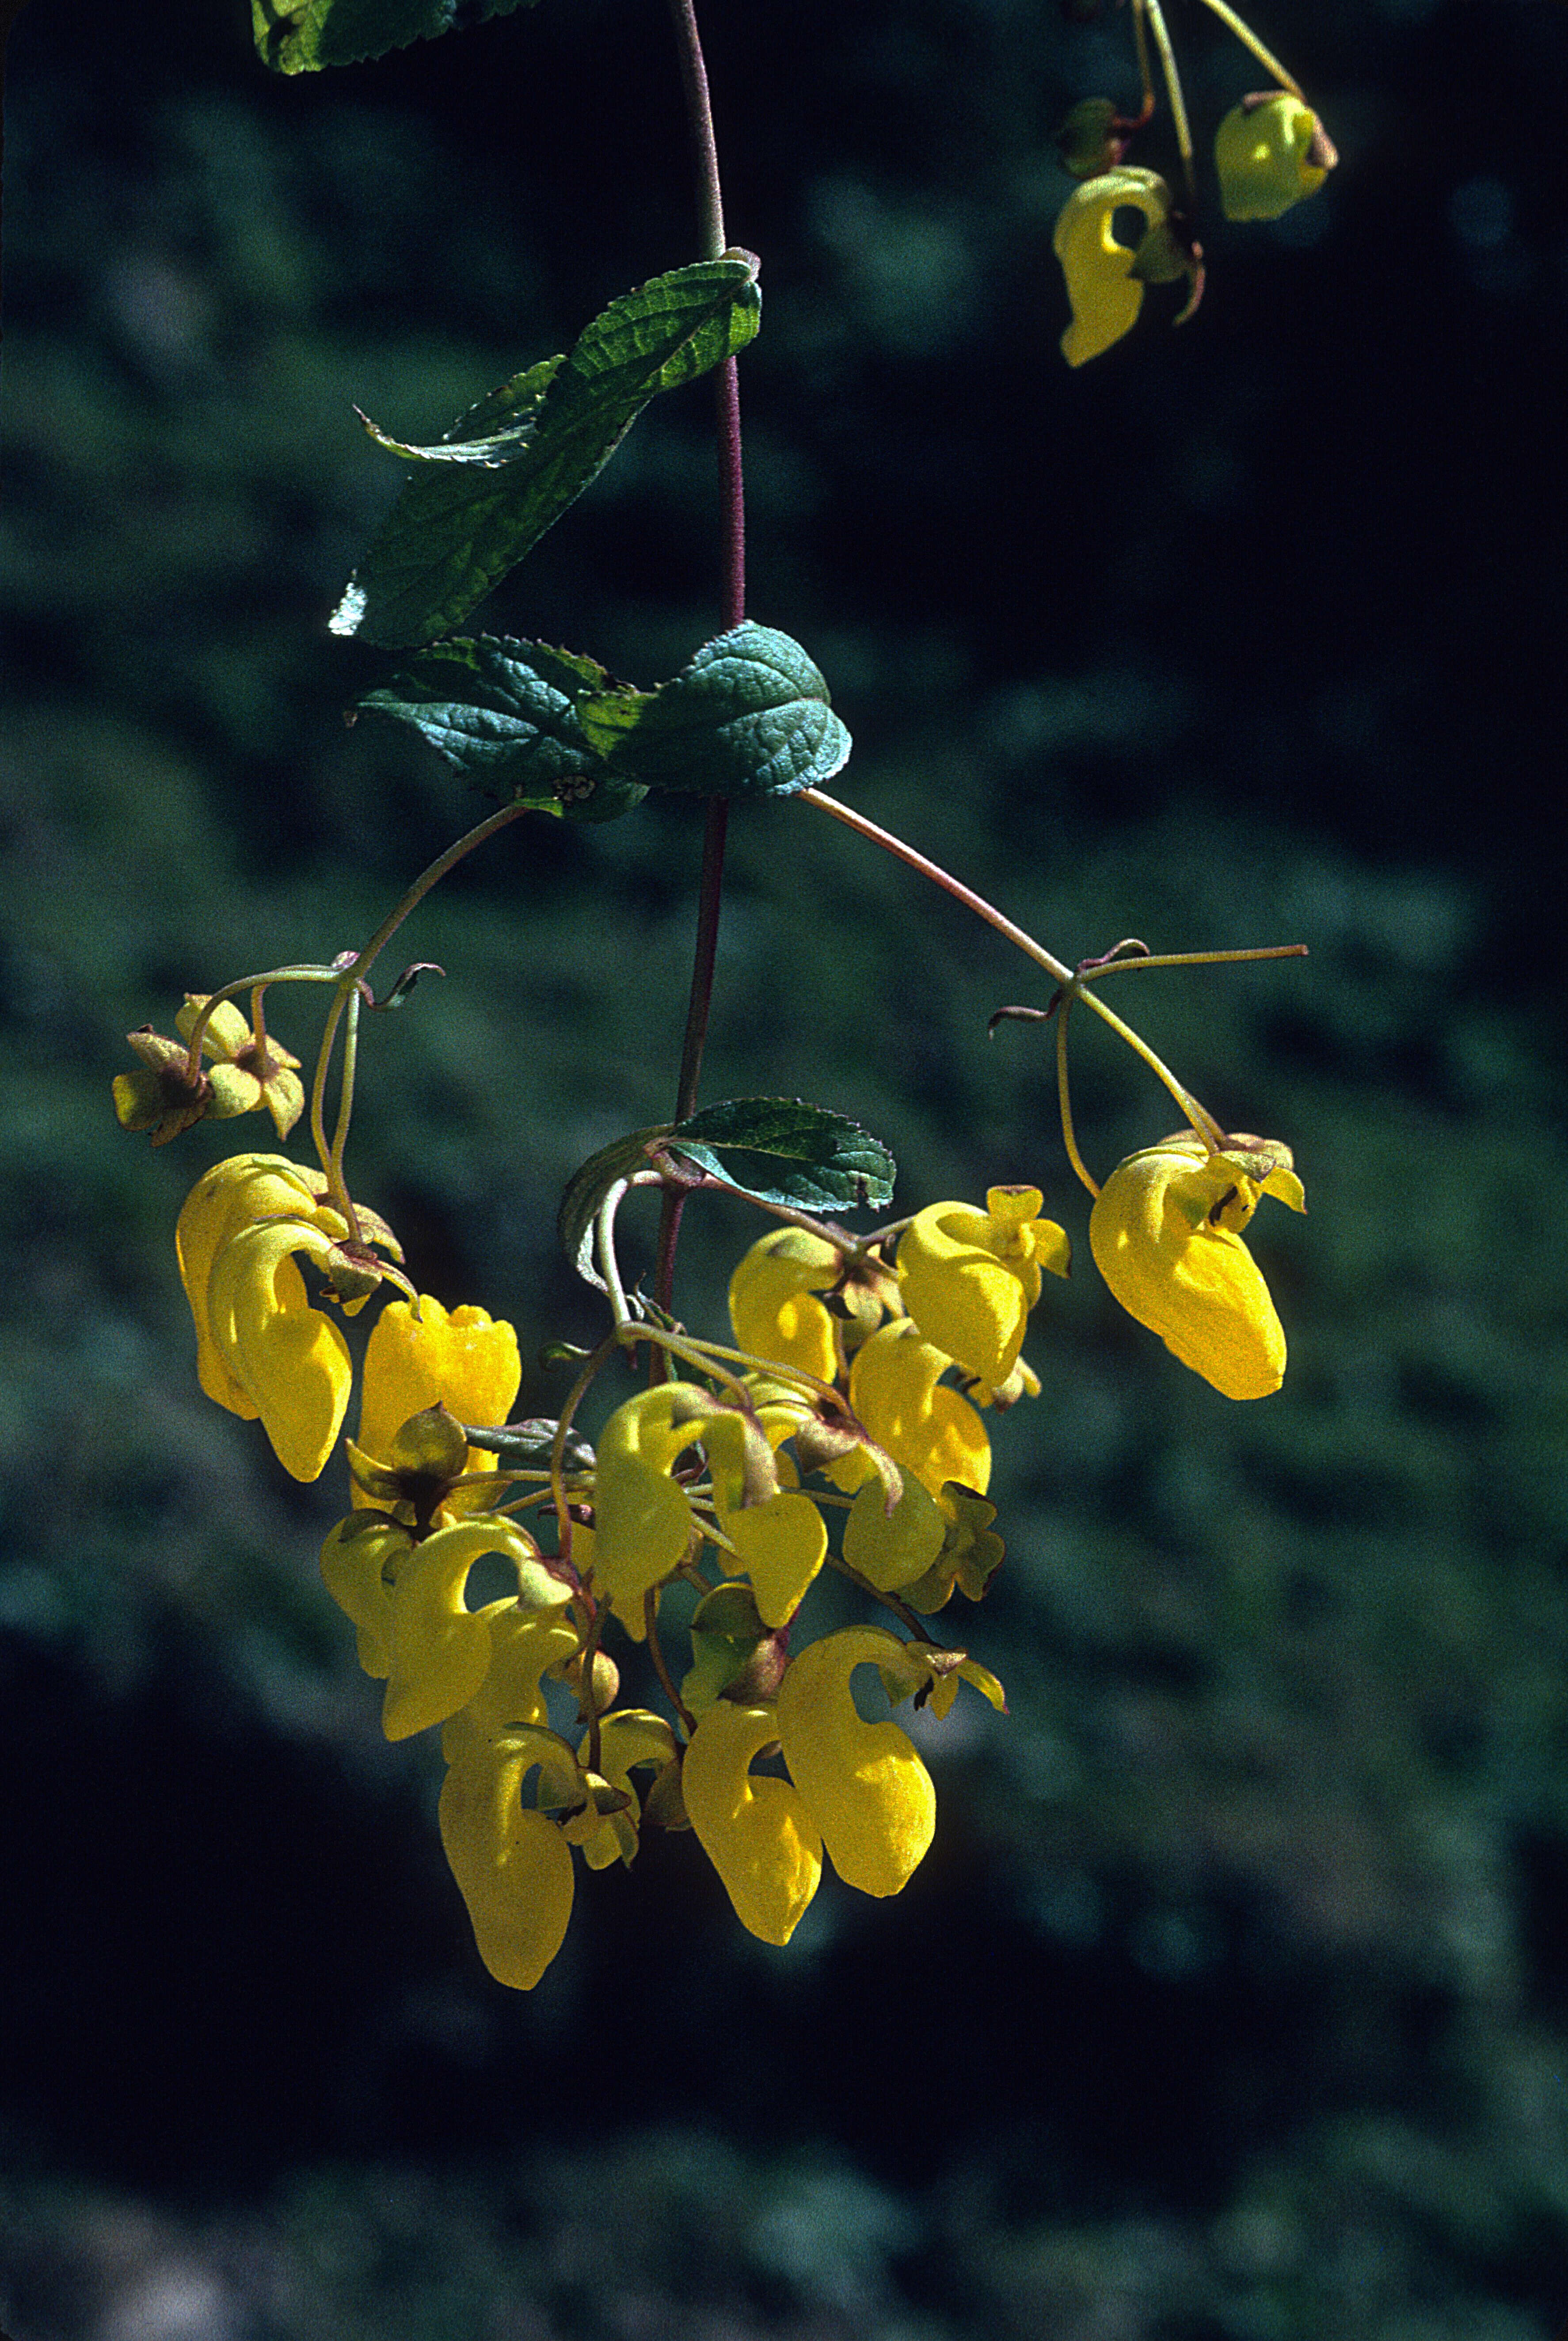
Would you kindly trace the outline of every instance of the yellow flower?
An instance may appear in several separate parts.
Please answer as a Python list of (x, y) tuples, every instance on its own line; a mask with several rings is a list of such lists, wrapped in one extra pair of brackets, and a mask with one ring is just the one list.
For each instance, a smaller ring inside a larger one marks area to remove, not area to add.
[(832, 1244), (805, 1230), (786, 1226), (760, 1239), (744, 1254), (729, 1280), (729, 1308), (737, 1345), (757, 1356), (789, 1366), (831, 1383), (839, 1369), (839, 1356), (833, 1319), (819, 1296), (836, 1284), (843, 1266), (843, 1257)]
[[(928, 1850), (935, 1829), (935, 1795), (929, 1775), (906, 1734), (892, 1721), (868, 1723), (858, 1716), (850, 1689), (850, 1675), (858, 1665), (873, 1662), (889, 1672), (894, 1686), (909, 1672), (905, 1644), (878, 1627), (852, 1627), (821, 1639), (790, 1659), (779, 1689), (778, 1732), (789, 1769), (837, 1871), (847, 1883), (875, 1897), (898, 1893)], [(903, 1697), (915, 1684), (907, 1680), (888, 1695)]]
[(1068, 199), (1057, 221), (1052, 245), (1064, 271), (1074, 319), (1060, 340), (1064, 357), (1075, 367), (1101, 354), (1132, 329), (1143, 304), (1144, 284), (1132, 274), (1139, 247), (1120, 243), (1113, 231), (1116, 214), (1139, 211), (1152, 231), (1165, 226), (1172, 200), (1166, 184), (1155, 173), (1128, 164), (1084, 181)]
[[(303, 1111), (304, 1094), (297, 1059), (269, 1036), (261, 1041), (233, 1001), (223, 1001), (213, 1011), (203, 1033), (202, 1054), (214, 1061), (213, 1086), (226, 1085), (226, 1101), (223, 1109), (223, 1117), (266, 1104), (281, 1141), (286, 1138)], [(210, 996), (188, 994), (176, 1018), (176, 1030), (187, 1042)]]
[[(379, 1280), (366, 1255), (345, 1252), (348, 1225), (325, 1197), (326, 1179), (277, 1156), (249, 1154), (226, 1159), (203, 1176), (182, 1209), (175, 1236), (181, 1272), (196, 1330), (198, 1377), (206, 1395), (245, 1420), (260, 1419), (283, 1467), (303, 1481), (318, 1477), (336, 1439), (348, 1402), (352, 1370), (343, 1336), (336, 1325), (312, 1306), (293, 1255), (303, 1253), (351, 1290), (341, 1305), (352, 1315)], [(397, 1247), (383, 1221), (365, 1213), (367, 1237), (397, 1255)]]
[[(627, 1796), (626, 1807), (606, 1813), (594, 1835), (583, 1844), (584, 1859), (591, 1869), (606, 1868), (618, 1859), (630, 1866), (638, 1848), (640, 1807), (630, 1776), (632, 1768), (655, 1763), (663, 1771), (678, 1760), (679, 1751), (672, 1728), (663, 1718), (643, 1708), (614, 1710), (600, 1717), (600, 1761), (604, 1783)], [(588, 1765), (591, 1738), (585, 1735), (578, 1751), (580, 1765)]]
[(1159, 1334), (1174, 1355), (1226, 1396), (1245, 1400), (1272, 1394), (1282, 1383), (1286, 1357), (1285, 1337), (1265, 1280), (1240, 1237), (1263, 1193), (1271, 1194), (1295, 1210), (1305, 1210), (1302, 1188), (1285, 1145), (1243, 1135), (1214, 1152), (1195, 1131), (1184, 1131), (1130, 1156), (1114, 1170), (1090, 1212), (1091, 1253), (1112, 1292), (1131, 1315)]
[[(466, 1743), (448, 1772), (440, 1798), (439, 1822), (444, 1851), (468, 1908), (480, 1956), (495, 1979), (515, 1989), (532, 1989), (560, 1949), (569, 1924), (575, 1889), (571, 1847), (551, 1813), (581, 1799), (584, 1793), (572, 1754), (553, 1734), (531, 1726), (518, 1726), (502, 1736)], [(521, 1787), (537, 1767), (542, 1808), (522, 1805)]]
[(447, 1763), (455, 1764), (466, 1754), (502, 1739), (520, 1723), (542, 1729), (548, 1722), (548, 1707), (541, 1683), (547, 1671), (569, 1664), (581, 1649), (581, 1635), (566, 1616), (567, 1589), (558, 1585), (553, 1589), (535, 1587), (539, 1599), (530, 1607), (511, 1603), (491, 1623), (489, 1668), (479, 1692), (444, 1724), (441, 1746)]
[(779, 1469), (767, 1436), (755, 1417), (695, 1386), (677, 1381), (643, 1392), (617, 1409), (600, 1435), (594, 1490), (593, 1566), (600, 1587), (634, 1639), (642, 1639), (642, 1598), (679, 1566), (700, 1523), (683, 1488), (670, 1476), (685, 1451), (700, 1444), (706, 1453), (718, 1521), (752, 1579), (761, 1614), (771, 1626), (784, 1623), (820, 1567), (828, 1546), (825, 1525), (809, 1497), (779, 1486)]
[(1029, 1312), (1039, 1298), (1043, 1270), (1066, 1277), (1071, 1260), (1069, 1241), (1060, 1226), (1039, 1218), (1044, 1198), (1037, 1188), (1023, 1186), (990, 1188), (984, 1213), (959, 1202), (939, 1202), (918, 1212), (899, 1238), (897, 1264), (904, 1304), (925, 1339), (953, 1360), (966, 1374), (988, 1386), (1006, 1383), (1017, 1363)]
[(325, 1178), (274, 1155), (250, 1153), (227, 1158), (206, 1171), (186, 1200), (176, 1224), (176, 1256), (196, 1332), (198, 1380), (206, 1396), (246, 1420), (256, 1420), (259, 1410), (230, 1370), (213, 1337), (206, 1290), (217, 1255), (234, 1233), (263, 1218), (307, 1215), (314, 1211), (326, 1188)]
[[(913, 1320), (898, 1320), (885, 1326), (858, 1350), (851, 1371), (849, 1394), (852, 1409), (869, 1436), (940, 1501), (944, 1484), (950, 1479), (983, 1494), (988, 1484), (991, 1460), (988, 1439), (978, 1413), (959, 1392), (943, 1384), (940, 1379), (952, 1363), (950, 1357), (924, 1338)], [(871, 1467), (862, 1451), (830, 1470), (841, 1486), (859, 1487)]]
[(1215, 155), (1225, 216), (1232, 221), (1273, 220), (1319, 188), (1338, 158), (1315, 114), (1295, 96), (1281, 91), (1245, 98), (1222, 119), (1216, 134)]
[(132, 1132), (149, 1131), (154, 1146), (164, 1144), (202, 1119), (224, 1120), (245, 1111), (255, 1101), (245, 1078), (232, 1067), (219, 1066), (212, 1074), (202, 1068), (190, 1071), (188, 1045), (146, 1027), (125, 1036), (140, 1062), (135, 1071), (114, 1075), (112, 1087), (114, 1113), (122, 1128)]
[[(390, 1660), (382, 1728), (388, 1739), (400, 1739), (450, 1718), (481, 1695), (492, 1666), (491, 1622), (523, 1608), (551, 1611), (568, 1601), (567, 1588), (549, 1578), (527, 1533), (509, 1517), (493, 1515), (442, 1526), (397, 1562), (389, 1600)], [(481, 1558), (498, 1553), (517, 1569), (519, 1593), (505, 1595), (471, 1611), (465, 1601), (468, 1576)]]
[[(389, 1301), (372, 1331), (364, 1357), (358, 1447), (375, 1462), (397, 1467), (404, 1461), (395, 1442), (405, 1425), (434, 1406), (444, 1406), (460, 1423), (488, 1427), (505, 1423), (521, 1385), (521, 1363), (514, 1329), (506, 1321), (493, 1321), (482, 1308), (463, 1305), (449, 1312), (438, 1300), (421, 1294), (417, 1317), (407, 1300)], [(453, 1432), (458, 1469), (471, 1473), (493, 1471), (500, 1459), (492, 1451), (462, 1447)], [(483, 1490), (464, 1490), (455, 1507), (483, 1500)], [(355, 1501), (371, 1500), (356, 1488)]]
[(720, 1698), (701, 1718), (684, 1755), (681, 1780), (685, 1810), (699, 1841), (713, 1863), (744, 1926), (762, 1940), (778, 1945), (787, 1943), (817, 1889), (821, 1871), (823, 1840), (801, 1795), (790, 1781), (749, 1773), (753, 1758), (780, 1737), (780, 1718), (771, 1705), (740, 1705)]

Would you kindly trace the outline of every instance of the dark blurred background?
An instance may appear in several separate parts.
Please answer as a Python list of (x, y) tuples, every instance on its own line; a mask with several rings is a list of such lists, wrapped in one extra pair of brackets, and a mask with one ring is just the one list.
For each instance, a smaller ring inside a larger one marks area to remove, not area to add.
[[(665, 12), (655, 0), (559, 0), (382, 64), (284, 82), (253, 58), (243, 0), (35, 0), (11, 42), (0, 563), (0, 2323), (14, 2341), (1553, 2341), (1568, 2316), (1568, 1134), (1563, 1131), (1560, 818), (1568, 13), (1553, 0), (1268, 0), (1259, 28), (1322, 109), (1343, 164), (1324, 194), (1272, 228), (1205, 223), (1211, 285), (1200, 314), (1152, 292), (1136, 333), (1076, 375), (1061, 332), (1053, 130), (1073, 99), (1132, 96), (1125, 15), (1073, 26), (1039, 0), (707, 0), (731, 235), (763, 255), (764, 330), (744, 362), (753, 613), (804, 638), (829, 675), (858, 751), (840, 787), (1073, 959), (1140, 933), (1156, 949), (1306, 941), (1305, 963), (1123, 980), (1117, 999), (1228, 1124), (1287, 1139), (1312, 1216), (1265, 1210), (1253, 1231), (1290, 1332), (1284, 1394), (1232, 1407), (1187, 1375), (1098, 1288), (1055, 1127), (1047, 1046), (991, 1009), (1043, 989), (1023, 963), (928, 889), (799, 805), (735, 822), (708, 1095), (799, 1092), (858, 1115), (898, 1154), (902, 1207), (1035, 1178), (1080, 1242), (1069, 1287), (1052, 1290), (1028, 1349), (1047, 1393), (995, 1427), (1009, 1563), (952, 1633), (1005, 1676), (1003, 1723), (973, 1700), (931, 1738), (941, 1820), (935, 1852), (899, 1901), (825, 1888), (787, 1952), (756, 1945), (688, 1837), (585, 1879), (566, 1952), (531, 1997), (479, 1967), (433, 1830), (434, 1748), (388, 1746), (314, 1559), (338, 1478), (300, 1489), (250, 1427), (203, 1400), (171, 1231), (197, 1171), (265, 1126), (200, 1131), (154, 1154), (108, 1108), (108, 1080), (185, 990), (364, 937), (402, 882), (484, 809), (418, 742), (341, 713), (388, 663), (324, 620), (399, 476), (350, 402), (399, 435), (433, 434), (627, 286), (692, 255), (689, 174)], [(369, 1038), (355, 1189), (382, 1209), (422, 1286), (514, 1318), (529, 1359), (595, 1329), (551, 1232), (562, 1180), (596, 1147), (670, 1111), (693, 910), (700, 808), (679, 799), (601, 830), (521, 823), (429, 902), (408, 942), (448, 971)], [(710, 400), (702, 384), (645, 416), (603, 477), (481, 615), (641, 682), (672, 672), (718, 622)], [(1097, 1029), (1076, 1071), (1081, 1139), (1101, 1172), (1171, 1121), (1168, 1104)], [(1200, 8), (1175, 0), (1199, 128), (1257, 71)], [(685, 1304), (711, 1320), (749, 1224), (690, 1212)], [(560, 1381), (531, 1370), (523, 1405), (549, 1411)]]

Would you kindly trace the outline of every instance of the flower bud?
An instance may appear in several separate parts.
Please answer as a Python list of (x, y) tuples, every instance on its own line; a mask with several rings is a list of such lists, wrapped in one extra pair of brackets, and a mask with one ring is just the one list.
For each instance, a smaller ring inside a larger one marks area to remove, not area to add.
[(1087, 180), (1114, 169), (1122, 162), (1128, 143), (1127, 129), (1113, 100), (1089, 96), (1074, 105), (1057, 133), (1056, 144), (1062, 167), (1077, 179)]
[(1223, 118), (1216, 134), (1215, 155), (1225, 216), (1234, 222), (1275, 219), (1320, 187), (1338, 158), (1315, 114), (1291, 93), (1277, 91), (1247, 95)]

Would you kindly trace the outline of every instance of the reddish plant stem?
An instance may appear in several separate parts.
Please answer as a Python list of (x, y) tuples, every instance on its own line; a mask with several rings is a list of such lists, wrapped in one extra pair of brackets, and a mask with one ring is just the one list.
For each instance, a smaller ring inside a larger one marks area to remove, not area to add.
[[(674, 1118), (682, 1121), (695, 1109), (712, 994), (728, 825), (728, 800), (717, 796), (710, 802), (705, 826), (693, 966)], [(692, 0), (670, 0), (694, 152), (704, 258), (718, 258), (726, 248), (721, 191), (709, 87)], [(722, 632), (742, 622), (745, 600), (744, 483), (738, 373), (733, 356), (718, 369), (715, 388), (723, 558)], [(685, 1199), (680, 1190), (665, 1189), (658, 1240), (654, 1290), (657, 1301), (668, 1310), (672, 1305), (675, 1260)], [(663, 1352), (656, 1347), (650, 1353), (650, 1372), (660, 1378), (666, 1370)]]

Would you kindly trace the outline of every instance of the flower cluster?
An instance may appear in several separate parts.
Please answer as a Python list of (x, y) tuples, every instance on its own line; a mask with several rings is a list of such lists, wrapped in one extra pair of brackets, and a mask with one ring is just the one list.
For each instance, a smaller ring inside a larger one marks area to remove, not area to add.
[[(1046, 1275), (1067, 1275), (1070, 1243), (1033, 1186), (992, 1187), (982, 1207), (944, 1200), (869, 1239), (794, 1220), (753, 1242), (729, 1280), (732, 1347), (640, 1330), (684, 1370), (616, 1405), (590, 1449), (570, 1420), (508, 1427), (522, 1373), (511, 1327), (413, 1291), (383, 1306), (364, 1349), (357, 1437), (346, 1442), (354, 1499), (321, 1556), (326, 1587), (356, 1628), (361, 1665), (384, 1684), (382, 1724), (391, 1739), (440, 1727), (447, 1768), (439, 1826), (485, 1965), (504, 1984), (531, 1988), (561, 1948), (575, 1892), (575, 1851), (591, 1869), (635, 1858), (643, 1824), (693, 1829), (747, 1928), (772, 1944), (789, 1941), (829, 1862), (847, 1883), (874, 1896), (899, 1892), (932, 1842), (936, 1800), (927, 1767), (897, 1720), (865, 1720), (856, 1677), (868, 1668), (892, 1708), (907, 1700), (945, 1718), (963, 1680), (1004, 1708), (996, 1677), (926, 1626), (959, 1592), (978, 1603), (999, 1565), (987, 1418), (1041, 1390), (1021, 1347)], [(180, 1216), (176, 1241), (206, 1394), (263, 1428), (284, 1467), (301, 1480), (318, 1477), (340, 1436), (355, 1377), (347, 1339), (329, 1307), (354, 1315), (402, 1257), (390, 1228), (315, 1172), (268, 1153), (223, 1160), (199, 1180)], [(1285, 1356), (1277, 1315), (1240, 1235), (1263, 1193), (1303, 1207), (1286, 1149), (1247, 1137), (1214, 1150), (1191, 1131), (1129, 1157), (1106, 1183), (1090, 1216), (1090, 1248), (1113, 1293), (1186, 1363), (1236, 1399), (1277, 1389)], [(826, 1566), (884, 1605), (905, 1629), (852, 1625), (796, 1645), (801, 1603)], [(621, 1670), (604, 1645), (611, 1627), (646, 1649), (673, 1713), (618, 1702)], [(503, 1590), (472, 1607), (469, 1583), (481, 1562), (502, 1571)], [(690, 1663), (677, 1687), (665, 1647), (672, 1629), (690, 1639)]]
[[(1109, 99), (1087, 98), (1072, 108), (1057, 136), (1063, 166), (1079, 182), (1057, 217), (1052, 244), (1062, 267), (1073, 318), (1060, 340), (1064, 356), (1074, 368), (1100, 354), (1127, 334), (1138, 319), (1146, 284), (1186, 280), (1189, 293), (1176, 323), (1190, 315), (1203, 294), (1204, 256), (1194, 229), (1198, 190), (1179, 76), (1156, 0), (1133, 0), (1144, 83), (1143, 105), (1136, 115), (1123, 116)], [(1220, 12), (1249, 49), (1276, 75), (1280, 86), (1243, 96), (1218, 124), (1214, 141), (1214, 166), (1223, 215), (1232, 222), (1273, 220), (1320, 188), (1337, 158), (1322, 124), (1283, 70), (1228, 8)], [(1129, 148), (1155, 114), (1156, 101), (1146, 53), (1146, 26), (1155, 29), (1173, 112), (1186, 184), (1185, 203), (1158, 172), (1126, 162)]]
[[(440, 1831), (485, 1965), (505, 1985), (531, 1988), (564, 1939), (579, 1870), (633, 1861), (644, 1827), (691, 1829), (751, 1933), (787, 1943), (830, 1863), (843, 1882), (876, 1897), (899, 1892), (933, 1841), (936, 1795), (921, 1756), (893, 1712), (908, 1702), (941, 1720), (965, 1681), (1005, 1712), (1001, 1683), (930, 1625), (957, 1595), (980, 1602), (1005, 1556), (990, 1497), (990, 1421), (1042, 1390), (1022, 1347), (1047, 1279), (1069, 1273), (1070, 1242), (1035, 1185), (992, 1186), (981, 1205), (949, 1199), (862, 1236), (758, 1194), (776, 1223), (742, 1254), (729, 1282), (729, 1340), (691, 1334), (663, 1308), (628, 1301), (615, 1257), (614, 1210), (630, 1186), (676, 1178), (659, 1131), (611, 1149), (579, 1174), (613, 1322), (554, 1420), (512, 1422), (522, 1368), (511, 1326), (413, 1290), (391, 1228), (350, 1196), (342, 1166), (357, 1014), (371, 999), (355, 957), (296, 976), (335, 984), (323, 1060), (341, 1015), (349, 1036), (336, 1141), (327, 1143), (318, 1070), (310, 1115), (320, 1170), (265, 1152), (234, 1154), (200, 1177), (180, 1213), (175, 1240), (204, 1392), (263, 1430), (296, 1479), (317, 1479), (338, 1444), (359, 1380), (358, 1426), (345, 1444), (353, 1497), (321, 1554), (326, 1589), (354, 1626), (361, 1665), (383, 1685), (382, 1723), (390, 1739), (439, 1729), (445, 1763)], [(1068, 972), (1052, 1009), (1002, 1011), (1057, 1022), (1063, 1140), (1093, 1202), (1089, 1249), (1114, 1296), (1184, 1362), (1234, 1400), (1276, 1390), (1285, 1365), (1282, 1327), (1242, 1235), (1264, 1194), (1304, 1208), (1288, 1149), (1253, 1136), (1226, 1136), (1126, 1026), (1119, 1028), (1189, 1112), (1190, 1128), (1128, 1157), (1099, 1190), (1078, 1156), (1066, 1084), (1067, 1016), (1132, 945)], [(118, 1118), (160, 1142), (191, 1121), (269, 1106), (282, 1127), (302, 1111), (293, 1060), (265, 1038), (260, 1003), (273, 975), (250, 980), (253, 1024), (223, 995), (187, 997), (176, 1041), (132, 1035), (140, 1070), (115, 1085)], [(827, 1569), (887, 1613), (879, 1624), (809, 1621), (802, 1607)], [(645, 1384), (610, 1408), (590, 1445), (578, 1419), (603, 1370), (648, 1352)], [(661, 1706), (621, 1696), (621, 1665), (647, 1666)], [(382, 1293), (358, 1370), (343, 1325)]]
[[(386, 1306), (366, 1348), (359, 1439), (350, 1446), (356, 1509), (332, 1531), (322, 1558), (328, 1589), (356, 1625), (362, 1665), (384, 1683), (383, 1729), (394, 1739), (439, 1725), (448, 1768), (440, 1804), (441, 1834), (486, 1965), (501, 1982), (531, 1987), (561, 1947), (575, 1892), (574, 1847), (591, 1869), (635, 1857), (642, 1823), (692, 1828), (748, 1928), (770, 1943), (787, 1942), (818, 1888), (825, 1854), (846, 1882), (876, 1896), (899, 1891), (932, 1841), (936, 1798), (924, 1762), (897, 1722), (862, 1720), (851, 1682), (869, 1666), (892, 1706), (909, 1698), (944, 1717), (964, 1679), (1001, 1708), (1001, 1685), (963, 1651), (938, 1646), (919, 1623), (959, 1590), (978, 1600), (1003, 1555), (985, 1492), (991, 1459), (981, 1410), (1039, 1390), (1019, 1351), (1044, 1272), (1066, 1273), (1067, 1237), (1041, 1214), (1039, 1190), (997, 1188), (983, 1209), (939, 1203), (877, 1245), (788, 1225), (751, 1247), (730, 1280), (730, 1315), (746, 1369), (652, 1384), (613, 1410), (592, 1451), (561, 1436), (552, 1472), (508, 1469), (468, 1435), (504, 1422), (521, 1380), (511, 1329), (423, 1297)], [(677, 1720), (617, 1700), (620, 1670), (602, 1646), (610, 1623), (650, 1650), (667, 1681), (665, 1597), (681, 1586), (692, 1661), (672, 1699)], [(800, 1602), (826, 1562), (888, 1602), (915, 1632), (855, 1626), (790, 1649)], [(472, 1609), (466, 1589), (477, 1563), (500, 1559), (509, 1589)], [(532, 1505), (559, 1524), (548, 1539), (519, 1517)]]

